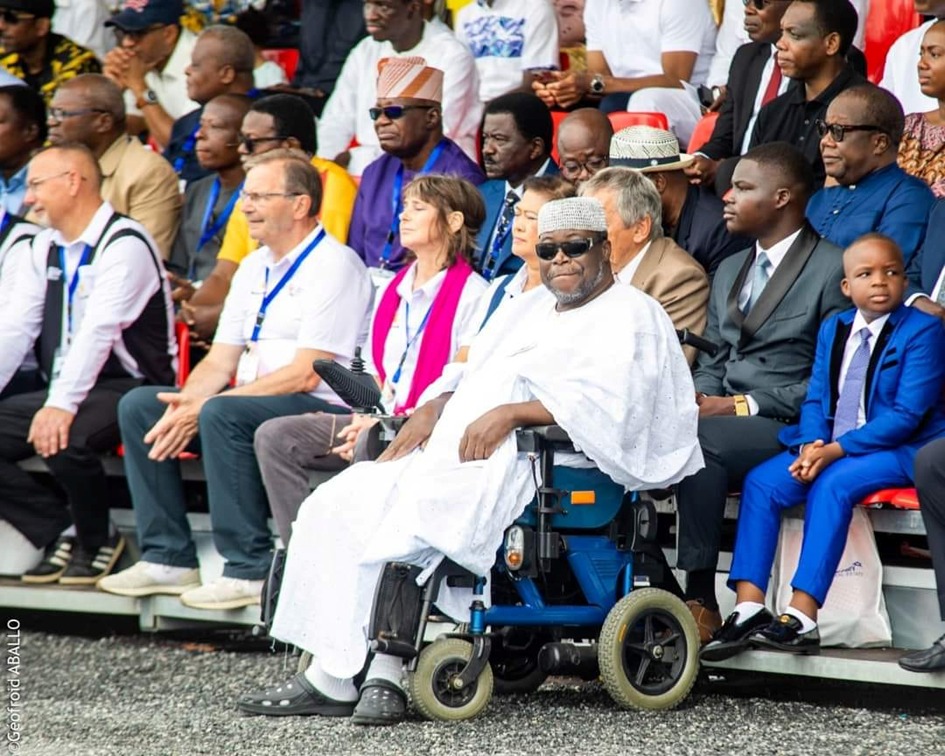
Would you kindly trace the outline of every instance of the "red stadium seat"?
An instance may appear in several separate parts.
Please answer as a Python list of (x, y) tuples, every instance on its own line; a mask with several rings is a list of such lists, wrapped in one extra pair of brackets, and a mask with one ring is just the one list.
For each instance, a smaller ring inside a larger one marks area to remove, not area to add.
[(905, 488), (901, 489), (886, 489), (880, 490), (867, 497), (861, 502), (861, 506), (876, 507), (886, 504), (898, 509), (913, 510), (919, 509), (919, 504), (916, 489), (912, 488)]
[(688, 154), (693, 154), (709, 141), (719, 115), (718, 111), (705, 114), (697, 124), (694, 130), (687, 149)]
[(882, 78), (887, 53), (892, 44), (904, 33), (918, 26), (921, 20), (914, 8), (913, 0), (882, 0), (882, 2), (870, 2), (865, 27), (864, 53), (867, 60), (867, 72), (869, 80), (878, 84)]
[(262, 55), (264, 59), (277, 63), (284, 71), (288, 80), (291, 82), (298, 65), (299, 59), (299, 53), (298, 49), (290, 48), (284, 48), (280, 49), (267, 49), (262, 51)]
[[(664, 113), (654, 112), (635, 112), (620, 111), (607, 114), (615, 132), (627, 127), (635, 125), (648, 125), (655, 128), (668, 129), (668, 121)], [(557, 147), (557, 134), (560, 123), (568, 116), (569, 112), (552, 110), (551, 113), (554, 126), (554, 134), (552, 156), (555, 162), (560, 162)]]
[(175, 325), (175, 331), (178, 347), (178, 367), (176, 384), (178, 388), (183, 386), (190, 372), (191, 367), (190, 362), (190, 334), (188, 326), (182, 322), (176, 320)]

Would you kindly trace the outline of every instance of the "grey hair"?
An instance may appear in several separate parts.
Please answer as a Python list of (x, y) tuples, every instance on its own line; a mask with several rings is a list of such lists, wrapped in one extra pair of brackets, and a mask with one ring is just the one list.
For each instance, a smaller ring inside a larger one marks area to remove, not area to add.
[(201, 33), (200, 37), (210, 37), (219, 41), (221, 47), (220, 62), (224, 65), (232, 66), (236, 72), (245, 74), (254, 72), (255, 62), (255, 50), (251, 40), (246, 33), (234, 26), (226, 24), (217, 24), (206, 27)]
[(284, 192), (310, 197), (311, 202), (308, 214), (310, 218), (317, 216), (320, 210), (322, 198), (322, 187), (320, 174), (311, 164), (309, 157), (303, 152), (299, 150), (281, 148), (264, 153), (254, 160), (246, 167), (251, 170), (261, 165), (279, 162), (283, 164)]
[(626, 167), (609, 167), (598, 172), (582, 185), (579, 190), (579, 196), (595, 196), (599, 192), (605, 191), (614, 193), (617, 211), (624, 226), (628, 228), (649, 216), (651, 220), (650, 241), (662, 237), (662, 204), (660, 195), (651, 182), (642, 173)]

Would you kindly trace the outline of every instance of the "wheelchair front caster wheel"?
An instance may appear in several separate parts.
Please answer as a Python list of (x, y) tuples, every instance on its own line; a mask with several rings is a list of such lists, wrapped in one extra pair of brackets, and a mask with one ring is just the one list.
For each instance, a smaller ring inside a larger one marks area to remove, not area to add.
[(436, 640), (421, 652), (416, 669), (410, 678), (410, 694), (415, 707), (425, 718), (442, 721), (460, 721), (474, 718), (484, 710), (490, 701), (493, 690), (493, 673), (488, 663), (476, 681), (461, 690), (456, 690), (452, 683), (471, 657), (473, 646), (469, 642), (454, 638)]
[(618, 602), (607, 616), (599, 637), (599, 663), (603, 684), (615, 702), (626, 708), (656, 710), (673, 708), (685, 699), (695, 683), (698, 673), (699, 633), (691, 612), (681, 600), (667, 591), (652, 587), (633, 591)]

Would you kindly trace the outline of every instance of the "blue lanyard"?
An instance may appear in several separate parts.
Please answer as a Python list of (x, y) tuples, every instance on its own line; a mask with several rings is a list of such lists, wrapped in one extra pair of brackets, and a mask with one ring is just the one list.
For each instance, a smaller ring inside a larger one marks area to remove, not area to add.
[[(232, 193), (226, 205), (221, 212), (211, 224), (212, 213), (221, 193), (221, 182), (218, 176), (214, 181), (206, 205), (201, 224), (201, 235), (196, 248), (197, 253), (225, 227), (233, 210), (243, 184), (241, 183)], [(191, 262), (189, 277), (193, 280), (196, 266), (196, 254)]]
[[(402, 209), (402, 193), (404, 173), (404, 167), (402, 162), (395, 175), (391, 201), (393, 215), (389, 231), (381, 257), (380, 264), (381, 269), (389, 267), (393, 243), (399, 231), (399, 219)], [(436, 146), (417, 175), (427, 174), (433, 167), (445, 149), (446, 141), (442, 140)]]
[[(324, 238), (327, 233), (322, 228), (316, 237), (298, 256), (286, 273), (269, 293), (264, 296), (259, 309), (251, 337), (253, 343), (258, 341), (261, 327), (265, 318), (268, 307), (294, 275), (305, 260)], [(265, 277), (265, 288), (268, 289), (269, 272), (270, 270), (267, 266)]]
[(428, 308), (416, 333), (411, 337), (409, 331), (409, 313), (410, 307), (409, 302), (405, 302), (405, 333), (407, 338), (407, 342), (396, 369), (391, 379), (391, 384), (397, 385), (400, 381), (402, 370), (407, 356), (414, 344), (422, 334), (428, 321), (433, 307), (433, 302)]
[(501, 235), (498, 234), (494, 237), (491, 250), (488, 259), (483, 267), (483, 277), (490, 282), (494, 279), (498, 272), (497, 261), (506, 240), (511, 232), (512, 224), (510, 223)]
[[(67, 336), (71, 341), (71, 336), (73, 332), (73, 300), (79, 281), (79, 269), (88, 264), (92, 249), (86, 244), (81, 258), (67, 287)], [(66, 265), (64, 248), (61, 245), (58, 249), (60, 267), (64, 279), (66, 276)]]
[(200, 127), (199, 122), (185, 141), (181, 149), (181, 153), (174, 159), (173, 166), (175, 173), (179, 175), (183, 169), (187, 161), (194, 151), (196, 143), (196, 136)]

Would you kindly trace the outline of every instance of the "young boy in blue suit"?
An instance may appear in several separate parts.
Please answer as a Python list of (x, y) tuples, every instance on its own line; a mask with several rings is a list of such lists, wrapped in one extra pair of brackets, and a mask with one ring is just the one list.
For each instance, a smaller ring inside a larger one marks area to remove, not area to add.
[[(821, 327), (807, 397), (801, 409), (800, 424), (782, 430), (780, 441), (789, 449), (750, 471), (741, 494), (738, 532), (728, 584), (737, 593), (735, 609), (700, 654), (709, 662), (728, 658), (751, 646), (800, 653), (819, 653), (820, 639), (816, 621), (845, 547), (853, 506), (878, 488), (912, 486), (914, 458), (920, 446), (945, 434), (942, 391), (945, 380), (945, 330), (938, 319), (902, 304), (906, 283), (902, 253), (892, 240), (876, 233), (860, 237), (844, 253), (843, 291), (856, 307), (827, 319)], [(792, 599), (784, 614), (775, 619), (763, 604), (775, 553), (783, 510), (806, 502), (803, 546), (792, 582)]]

